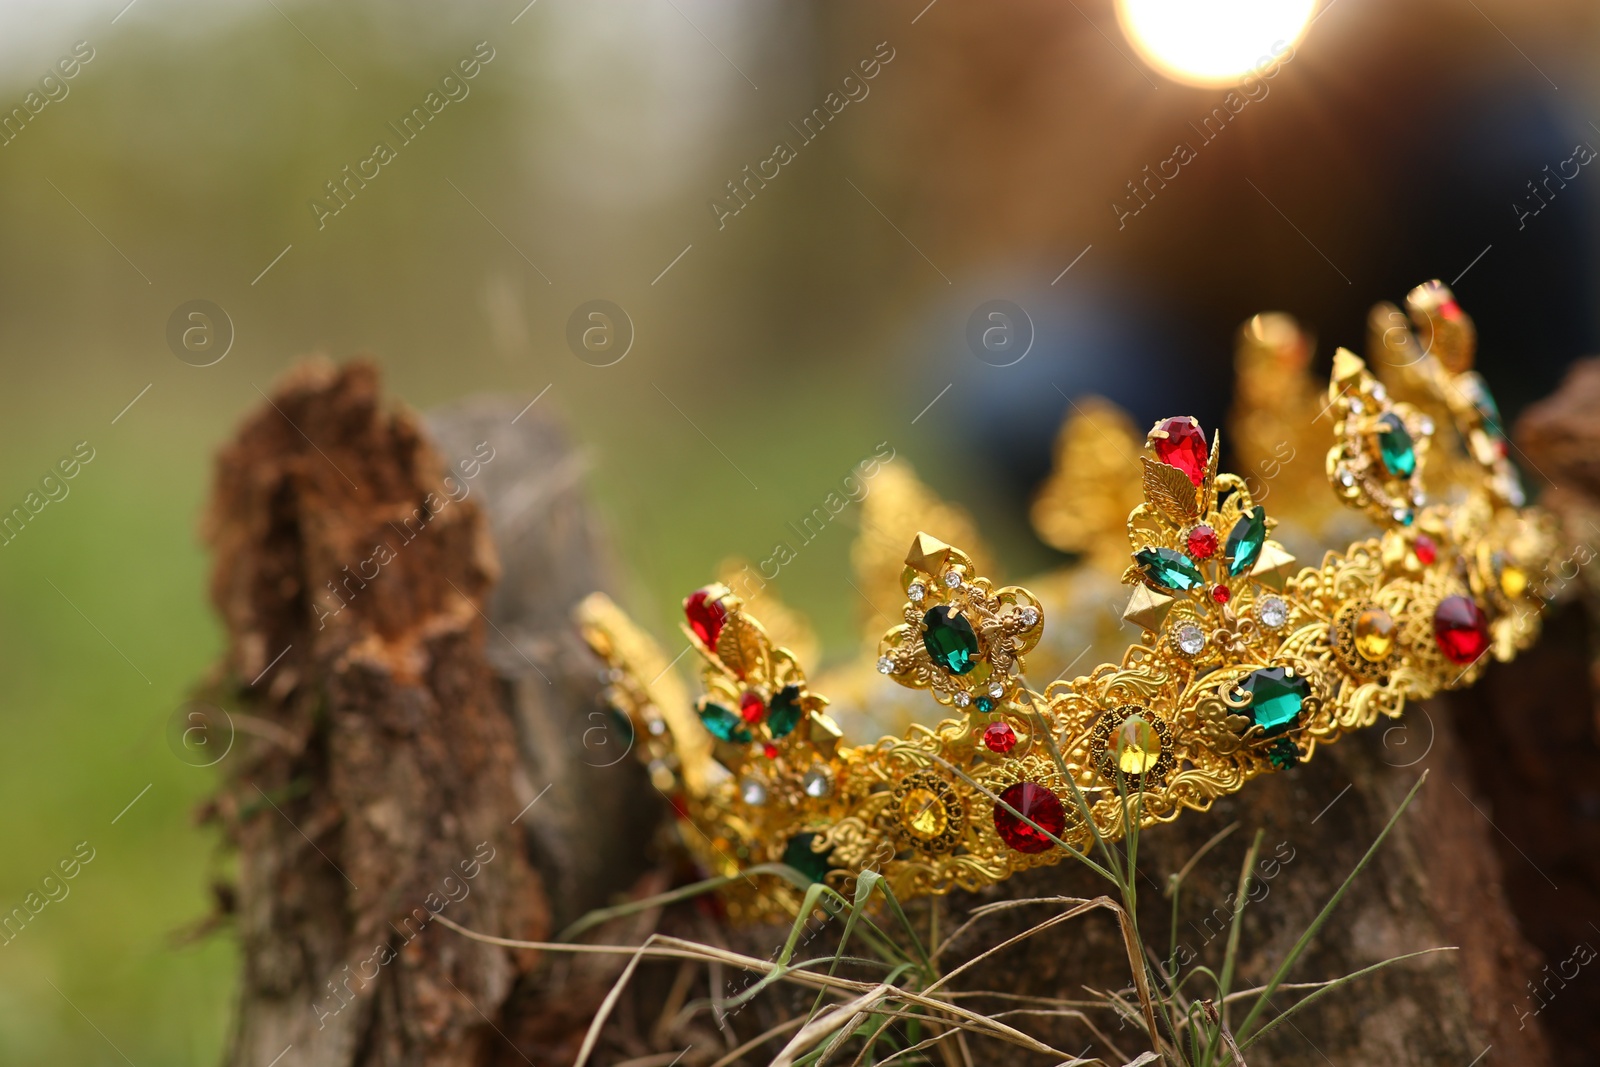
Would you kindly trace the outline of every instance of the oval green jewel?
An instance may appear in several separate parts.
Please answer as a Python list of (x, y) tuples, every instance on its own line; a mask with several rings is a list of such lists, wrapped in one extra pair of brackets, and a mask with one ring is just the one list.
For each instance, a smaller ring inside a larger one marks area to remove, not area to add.
[(815, 883), (824, 881), (826, 875), (831, 868), (830, 861), (830, 853), (819, 853), (812, 850), (811, 846), (817, 835), (813, 833), (806, 832), (795, 835), (789, 839), (782, 858), (782, 862), (798, 871)]
[(1258, 505), (1237, 521), (1226, 542), (1225, 553), (1229, 561), (1228, 570), (1229, 576), (1237, 576), (1248, 571), (1255, 565), (1266, 539), (1265, 511), (1263, 506)]
[(986, 713), (992, 712), (996, 706), (995, 700), (987, 696), (979, 696), (974, 700), (973, 704), (979, 712)]
[(719, 740), (746, 743), (752, 741), (752, 735), (738, 714), (718, 704), (707, 702), (698, 709), (699, 717), (709, 732)]
[(979, 640), (971, 624), (957, 609), (942, 604), (930, 610), (924, 616), (924, 645), (934, 661), (955, 675), (967, 674), (977, 666), (979, 653)]
[(802, 716), (800, 700), (801, 691), (799, 686), (788, 685), (774, 695), (768, 707), (767, 714), (768, 724), (773, 738), (781, 738), (792, 732), (799, 723)]
[(1287, 667), (1273, 667), (1256, 670), (1239, 683), (1239, 688), (1249, 694), (1251, 699), (1247, 707), (1257, 725), (1270, 734), (1280, 732), (1293, 724), (1301, 709), (1304, 699), (1310, 695), (1310, 686), (1304, 678), (1292, 675)]
[(1377, 438), (1381, 460), (1389, 473), (1397, 477), (1408, 478), (1415, 472), (1416, 458), (1413, 439), (1400, 418), (1391, 412), (1380, 417)]
[(1151, 583), (1170, 590), (1185, 591), (1197, 588), (1204, 584), (1204, 579), (1198, 569), (1188, 556), (1178, 551), (1160, 547), (1144, 549), (1136, 553), (1134, 558)]

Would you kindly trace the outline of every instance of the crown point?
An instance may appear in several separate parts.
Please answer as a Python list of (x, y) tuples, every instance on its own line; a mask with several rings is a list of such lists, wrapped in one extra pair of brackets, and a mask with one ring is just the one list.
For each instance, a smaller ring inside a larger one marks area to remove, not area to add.
[(1176, 598), (1157, 593), (1141, 583), (1136, 586), (1123, 615), (1124, 620), (1131, 622), (1147, 630), (1156, 631), (1159, 627)]
[(1343, 388), (1355, 382), (1367, 370), (1363, 360), (1348, 350), (1341, 347), (1335, 352), (1333, 364), (1332, 382), (1336, 392), (1342, 392)]
[(905, 561), (907, 565), (931, 575), (936, 575), (943, 569), (952, 547), (923, 531), (916, 534)]

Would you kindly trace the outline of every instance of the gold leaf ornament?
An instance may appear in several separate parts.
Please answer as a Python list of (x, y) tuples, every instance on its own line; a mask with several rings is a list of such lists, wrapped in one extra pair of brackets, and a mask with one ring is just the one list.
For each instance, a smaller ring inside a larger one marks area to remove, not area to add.
[(732, 611), (728, 615), (717, 640), (717, 656), (724, 666), (740, 680), (755, 683), (767, 681), (771, 673), (771, 644), (760, 624), (739, 611)]
[(1167, 464), (1152, 460), (1148, 457), (1140, 457), (1143, 465), (1143, 485), (1146, 499), (1174, 522), (1181, 523), (1192, 521), (1199, 516), (1201, 491), (1182, 470)]

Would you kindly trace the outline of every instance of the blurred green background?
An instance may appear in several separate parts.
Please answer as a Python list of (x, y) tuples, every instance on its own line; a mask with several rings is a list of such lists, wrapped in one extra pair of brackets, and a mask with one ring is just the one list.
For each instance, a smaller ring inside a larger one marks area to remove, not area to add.
[[(711, 0), (423, 3), (0, 2), (0, 108), (16, 107), (83, 40), (95, 55), (0, 151), (0, 509), (23, 503), (56, 462), (86, 440), (96, 456), (0, 555), (0, 906), (9, 911), (83, 840), (94, 861), (0, 953), (0, 1063), (215, 1064), (224, 1045), (239, 962), (227, 930), (192, 939), (228, 862), (194, 816), (213, 780), (168, 751), (167, 722), (220, 651), (199, 529), (215, 448), (297, 356), (373, 354), (395, 399), (420, 409), (485, 389), (533, 399), (589, 452), (594, 493), (613, 528), (633, 611), (664, 630), (676, 600), (730, 555), (758, 560), (883, 440), (939, 490), (969, 506), (1018, 575), (1051, 559), (1025, 528), (1025, 504), (1069, 395), (1108, 393), (1144, 420), (1185, 409), (1215, 426), (1228, 401), (1230, 332), (1250, 313), (1276, 307), (1301, 315), (1330, 343), (1360, 347), (1365, 306), (1472, 265), (1456, 289), (1481, 326), (1486, 371), (1513, 411), (1551, 388), (1569, 359), (1594, 348), (1594, 176), (1585, 174), (1521, 227), (1512, 206), (1600, 115), (1592, 72), (1600, 15), (1581, 4), (1339, 2), (1327, 7), (1264, 97), (1125, 228), (1112, 205), (1224, 91), (1177, 86), (1135, 59), (1107, 2), (744, 4)], [(840, 654), (854, 635), (859, 603), (846, 580), (851, 518), (807, 547), (777, 583)], [(323, 228), (309, 203), (426, 96), (481, 41), (495, 58)], [(708, 206), (754, 165), (885, 42), (892, 55), (868, 87), (731, 219)], [(1027, 307), (1038, 334), (1026, 361), (997, 368), (967, 348), (968, 316), (990, 298)], [(567, 317), (592, 298), (623, 306), (637, 335), (625, 360), (596, 368), (568, 349)], [(168, 317), (195, 298), (225, 309), (235, 340), (215, 366), (191, 367), (168, 348)]]

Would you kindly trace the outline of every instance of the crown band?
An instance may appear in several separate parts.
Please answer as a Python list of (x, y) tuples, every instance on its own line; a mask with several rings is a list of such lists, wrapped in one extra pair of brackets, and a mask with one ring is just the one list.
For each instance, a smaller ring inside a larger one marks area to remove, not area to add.
[[(1443, 286), (1432, 282), (1410, 293), (1408, 328), (1386, 327), (1378, 344), (1389, 387), (1411, 399), (1397, 401), (1354, 353), (1337, 351), (1324, 412), (1334, 425), (1325, 469), (1336, 498), (1375, 521), (1379, 531), (1305, 568), (1271, 535), (1277, 522), (1243, 477), (1217, 471), (1220, 433), (1207, 440), (1194, 418), (1167, 418), (1150, 429), (1141, 461), (1143, 501), (1128, 515), (1127, 620), (1143, 630), (1141, 643), (1074, 680), (1032, 689), (1024, 662), (1045, 631), (1044, 608), (1028, 589), (994, 585), (962, 550), (918, 532), (901, 571), (902, 619), (879, 643), (877, 672), (952, 709), (953, 717), (860, 747), (848, 747), (796, 657), (773, 641), (727, 586), (711, 585), (685, 600), (686, 631), (701, 660), (705, 693), (691, 705), (655, 644), (598, 593), (578, 608), (583, 635), (609, 666), (608, 701), (632, 723), (654, 784), (673, 800), (688, 848), (707, 869), (726, 876), (777, 861), (842, 888), (861, 869), (877, 869), (900, 897), (979, 888), (1125, 832), (1130, 816), (1149, 826), (1238, 790), (1253, 777), (1310, 758), (1318, 745), (1402, 712), (1406, 701), (1473, 684), (1490, 657), (1506, 661), (1537, 639), (1542, 605), (1528, 580), (1554, 559), (1554, 524), (1524, 502), (1491, 396), (1474, 371), (1472, 325)], [(732, 917), (757, 920), (791, 913), (801, 898), (788, 882), (740, 879), (724, 891)]]

